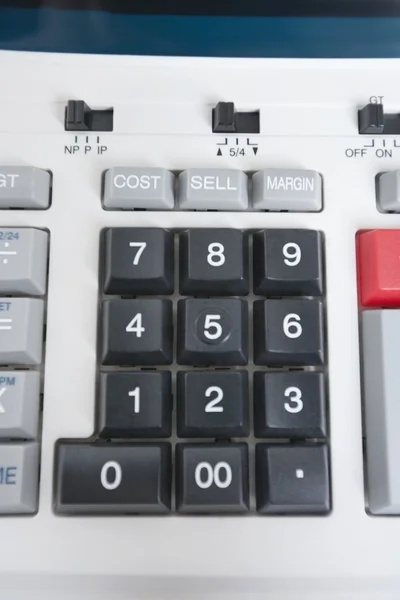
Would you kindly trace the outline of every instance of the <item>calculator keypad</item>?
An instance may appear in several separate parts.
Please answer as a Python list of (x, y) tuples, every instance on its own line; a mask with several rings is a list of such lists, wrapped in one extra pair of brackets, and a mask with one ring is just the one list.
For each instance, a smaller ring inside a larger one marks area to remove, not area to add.
[[(95, 440), (58, 440), (56, 458), (56, 511), (62, 513), (144, 513), (239, 514), (255, 510), (260, 514), (322, 514), (330, 511), (328, 431), (328, 400), (324, 365), (326, 345), (322, 233), (310, 230), (267, 230), (252, 232), (229, 229), (190, 229), (178, 232), (152, 228), (110, 228), (101, 233), (101, 287), (99, 325), (99, 367), (96, 406)], [(82, 483), (79, 461), (86, 465), (88, 476)], [(257, 440), (254, 464), (250, 459), (254, 436)], [(202, 172), (187, 172), (185, 177), (202, 177)], [(255, 480), (255, 499), (250, 496)], [(252, 272), (254, 296), (250, 294)], [(173, 480), (176, 494), (170, 494)]]

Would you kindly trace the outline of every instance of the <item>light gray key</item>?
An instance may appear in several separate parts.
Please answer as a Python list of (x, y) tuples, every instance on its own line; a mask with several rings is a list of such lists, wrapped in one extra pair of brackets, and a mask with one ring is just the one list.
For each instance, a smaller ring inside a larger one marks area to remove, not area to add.
[(37, 512), (38, 500), (39, 464), (39, 445), (36, 443), (10, 443), (6, 444), (0, 444), (0, 514), (13, 514), (17, 513), (24, 514), (33, 513)]
[(378, 190), (377, 199), (378, 207), (383, 211), (391, 211), (400, 212), (400, 170), (389, 172), (380, 176), (378, 182)]
[(35, 439), (38, 431), (40, 382), (40, 373), (31, 371), (0, 371), (0, 439)]
[(400, 514), (400, 471), (399, 467), (400, 447), (400, 379), (399, 356), (400, 322), (400, 310), (367, 310), (362, 313), (362, 369), (363, 373), (366, 440), (368, 496), (369, 510), (374, 514)]
[(47, 258), (48, 252), (48, 233), (42, 230), (29, 228), (0, 228), (0, 294), (17, 294), (44, 295), (46, 291)]
[(252, 179), (253, 185), (253, 192), (252, 199), (254, 209), (259, 210), (303, 212), (317, 212), (322, 210), (322, 189), (321, 176), (316, 171), (295, 169), (265, 169), (254, 174)]
[(44, 303), (42, 300), (29, 298), (0, 298), (0, 364), (5, 365), (36, 365), (41, 364), (43, 337), (43, 323)]
[(107, 170), (105, 176), (103, 203), (104, 207), (111, 209), (132, 209), (139, 208), (144, 209), (169, 210), (174, 208), (174, 174), (167, 170), (162, 168), (149, 167), (147, 168), (129, 167), (117, 167)]
[(246, 174), (239, 170), (235, 169), (215, 169), (193, 168), (181, 173), (179, 177), (179, 208), (183, 210), (217, 210), (240, 211), (247, 210), (248, 206), (248, 179)]
[(51, 179), (50, 175), (47, 171), (35, 167), (23, 166), (0, 166), (0, 209), (13, 208), (44, 209), (48, 207), (50, 203), (50, 185)]

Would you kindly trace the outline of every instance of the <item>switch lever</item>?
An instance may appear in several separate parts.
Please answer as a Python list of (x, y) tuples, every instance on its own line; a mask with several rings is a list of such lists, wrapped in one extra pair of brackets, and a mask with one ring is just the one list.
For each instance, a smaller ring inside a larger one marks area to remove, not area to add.
[(87, 103), (82, 100), (69, 100), (65, 109), (65, 131), (113, 131), (113, 108), (101, 110), (90, 108)]
[(256, 134), (260, 133), (260, 115), (259, 111), (249, 112), (235, 112), (235, 107), (233, 102), (219, 102), (212, 111), (212, 129), (213, 133), (219, 133)]

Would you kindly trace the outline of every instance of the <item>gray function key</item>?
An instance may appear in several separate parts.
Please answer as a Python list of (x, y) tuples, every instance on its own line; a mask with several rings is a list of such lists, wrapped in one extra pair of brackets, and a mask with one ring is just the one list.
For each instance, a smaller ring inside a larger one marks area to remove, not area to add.
[(25, 166), (0, 166), (0, 209), (16, 208), (27, 209), (45, 209), (49, 207), (50, 201), (50, 196), (51, 178), (50, 173), (40, 168)]
[(322, 184), (320, 174), (315, 171), (310, 170), (290, 169), (265, 169), (254, 174), (252, 179), (253, 185), (253, 207), (257, 210), (304, 212), (317, 212), (322, 210)]
[(248, 209), (248, 179), (246, 174), (237, 169), (215, 169), (193, 168), (181, 173), (179, 177), (179, 208), (183, 210), (212, 210), (243, 211)]
[(400, 514), (400, 472), (399, 467), (400, 445), (400, 404), (399, 399), (400, 381), (399, 354), (398, 350), (400, 335), (400, 310), (367, 310), (362, 313), (362, 332), (364, 407), (365, 419), (367, 480), (369, 509), (372, 514)]
[(10, 298), (0, 298), (0, 365), (37, 365), (41, 363), (42, 354), (44, 303), (42, 300), (30, 298)]
[(0, 371), (0, 439), (32, 439), (36, 438), (38, 431), (39, 408), (40, 398), (40, 373), (32, 371)]
[(400, 170), (395, 170), (397, 171), (388, 172), (381, 175), (378, 180), (377, 193), (377, 203), (380, 210), (385, 212), (388, 211), (400, 212)]
[(149, 167), (115, 167), (105, 172), (103, 204), (106, 209), (139, 209), (170, 210), (174, 208), (174, 183), (175, 179), (173, 173), (163, 168)]
[(44, 295), (46, 291), (48, 244), (48, 233), (42, 230), (29, 228), (0, 228), (0, 294), (15, 294)]
[(14, 514), (18, 513), (23, 514), (33, 513), (37, 512), (38, 496), (39, 468), (39, 445), (36, 443), (24, 443), (20, 444), (12, 443), (0, 444), (0, 514)]

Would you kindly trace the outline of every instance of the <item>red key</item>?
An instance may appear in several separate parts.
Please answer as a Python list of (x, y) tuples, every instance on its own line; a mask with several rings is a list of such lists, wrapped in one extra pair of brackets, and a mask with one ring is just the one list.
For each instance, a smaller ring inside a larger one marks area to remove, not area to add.
[(357, 239), (358, 279), (359, 294), (361, 305), (365, 307), (381, 307), (385, 308), (400, 307), (400, 230), (373, 230), (359, 233)]

